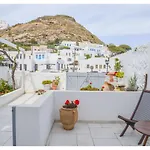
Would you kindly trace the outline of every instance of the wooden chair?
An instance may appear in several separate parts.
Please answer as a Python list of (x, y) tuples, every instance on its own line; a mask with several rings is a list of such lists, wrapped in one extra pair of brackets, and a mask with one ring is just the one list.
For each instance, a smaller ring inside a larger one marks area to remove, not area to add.
[[(146, 73), (145, 78), (145, 85), (140, 97), (138, 102), (129, 120), (129, 118), (122, 117), (124, 116), (119, 115), (118, 118), (123, 120), (124, 122), (125, 120), (126, 125), (124, 129), (120, 135), (120, 137), (124, 135), (124, 134), (128, 128), (130, 126), (134, 131), (134, 126), (137, 121), (148, 120), (150, 120), (150, 91), (146, 90), (147, 86), (147, 81), (148, 77)], [(144, 137), (143, 135), (138, 144), (141, 144), (144, 138)]]

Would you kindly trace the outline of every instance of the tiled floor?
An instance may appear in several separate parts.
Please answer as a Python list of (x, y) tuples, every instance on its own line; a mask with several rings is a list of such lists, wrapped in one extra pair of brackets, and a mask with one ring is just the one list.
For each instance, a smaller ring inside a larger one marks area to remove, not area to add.
[[(122, 137), (119, 136), (124, 127), (124, 124), (113, 124), (87, 123), (83, 123), (79, 122), (76, 124), (74, 129), (70, 131), (67, 131), (63, 129), (61, 123), (57, 122), (55, 122), (52, 129), (48, 142), (49, 147), (50, 146), (137, 146), (137, 144), (141, 136), (138, 132), (134, 131), (130, 128), (127, 130), (126, 134)], [(12, 136), (11, 117), (12, 113), (11, 112), (11, 108), (6, 106), (7, 107), (4, 107), (0, 108), (0, 146), (12, 146)], [(150, 139), (146, 145), (150, 146)]]
[[(55, 122), (52, 129), (48, 142), (48, 145), (51, 146), (135, 146), (139, 145), (137, 144), (141, 136), (142, 135), (135, 131), (134, 131), (130, 128), (129, 127), (126, 133), (123, 137), (120, 137), (119, 135), (123, 129), (124, 128), (124, 124), (110, 124), (90, 123), (81, 123), (79, 122), (76, 124), (74, 129), (69, 131), (63, 129), (61, 123), (57, 122)], [(147, 146), (150, 146), (150, 139), (147, 144)]]
[(11, 121), (11, 117), (12, 113), (11, 112), (11, 108), (6, 106), (7, 107), (1, 107), (0, 110), (0, 146), (12, 146), (12, 132)]

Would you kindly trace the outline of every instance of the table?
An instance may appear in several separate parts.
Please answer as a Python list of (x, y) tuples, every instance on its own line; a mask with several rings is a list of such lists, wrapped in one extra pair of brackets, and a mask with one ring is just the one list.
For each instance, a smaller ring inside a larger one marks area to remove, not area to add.
[(143, 134), (142, 138), (141, 139), (138, 144), (141, 144), (143, 141), (144, 140), (143, 146), (145, 146), (147, 142), (148, 138), (150, 135), (150, 121), (139, 121), (136, 123), (135, 124), (134, 128), (139, 132)]

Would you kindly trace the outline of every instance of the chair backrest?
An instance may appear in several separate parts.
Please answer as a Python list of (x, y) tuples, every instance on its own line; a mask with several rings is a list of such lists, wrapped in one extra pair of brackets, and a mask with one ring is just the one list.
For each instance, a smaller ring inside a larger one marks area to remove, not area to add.
[(130, 119), (133, 120), (139, 121), (140, 120), (150, 120), (150, 91), (145, 89), (147, 88), (147, 83), (148, 77), (146, 73), (145, 78), (145, 85), (140, 97), (140, 98), (132, 115)]
[(150, 91), (146, 90), (142, 92), (142, 95), (141, 100), (137, 109), (136, 110), (134, 115), (132, 119), (133, 120), (139, 121), (140, 120), (150, 120)]

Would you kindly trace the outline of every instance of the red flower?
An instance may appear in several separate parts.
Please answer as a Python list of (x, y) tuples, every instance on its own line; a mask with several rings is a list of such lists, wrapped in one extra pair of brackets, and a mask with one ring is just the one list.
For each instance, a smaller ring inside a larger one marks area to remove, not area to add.
[(77, 105), (79, 105), (79, 100), (76, 100), (73, 102)]
[(89, 83), (92, 84), (92, 82)]
[(102, 90), (104, 87), (105, 86), (102, 86)]
[(116, 73), (118, 72), (114, 72), (114, 75), (118, 74)]
[(65, 103), (66, 105), (70, 104), (70, 101), (68, 100), (67, 99)]

